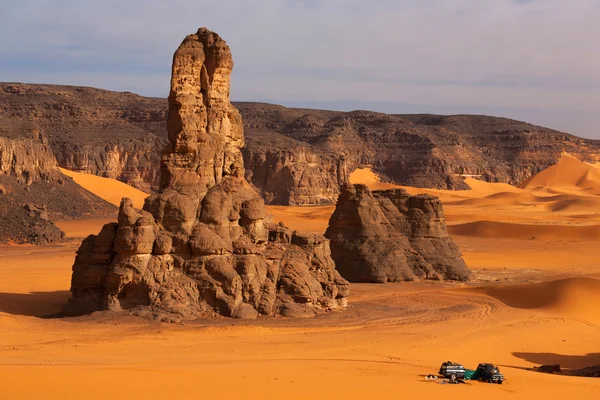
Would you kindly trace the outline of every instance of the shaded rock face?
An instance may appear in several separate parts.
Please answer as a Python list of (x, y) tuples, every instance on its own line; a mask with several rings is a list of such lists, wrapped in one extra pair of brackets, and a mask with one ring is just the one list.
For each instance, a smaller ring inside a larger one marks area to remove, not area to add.
[(7, 204), (0, 196), (0, 244), (12, 243), (21, 244), (26, 244), (45, 245), (62, 241), (66, 236), (49, 218), (45, 205), (22, 204)]
[(331, 253), (341, 275), (350, 281), (359, 282), (383, 282), (408, 281), (425, 279), (436, 280), (454, 280), (465, 281), (469, 279), (470, 272), (462, 259), (460, 250), (448, 235), (441, 203), (438, 198), (427, 195), (412, 196), (402, 189), (370, 192), (366, 185), (348, 185), (342, 190), (325, 236), (331, 240)]
[(73, 270), (71, 290), (73, 295), (67, 308), (68, 314), (84, 313), (100, 310), (134, 310), (137, 314), (168, 320), (194, 319), (215, 313), (238, 318), (255, 318), (260, 315), (308, 316), (345, 305), (349, 284), (337, 272), (330, 254), (329, 241), (322, 236), (297, 232), (269, 222), (263, 201), (245, 179), (241, 148), (244, 142), (241, 117), (229, 101), (229, 82), (233, 63), (228, 46), (218, 35), (203, 28), (195, 34), (187, 36), (174, 55), (172, 73), (168, 124), (169, 144), (162, 154), (160, 192), (147, 198), (143, 211), (134, 210), (130, 200), (123, 198), (117, 223), (107, 224), (99, 234), (88, 237), (78, 251)]

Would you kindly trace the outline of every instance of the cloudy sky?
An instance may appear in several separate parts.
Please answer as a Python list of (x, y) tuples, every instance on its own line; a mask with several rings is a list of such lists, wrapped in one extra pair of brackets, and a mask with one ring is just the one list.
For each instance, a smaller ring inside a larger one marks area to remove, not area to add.
[(0, 81), (82, 85), (163, 97), (167, 95), (172, 54), (185, 35), (203, 25), (219, 33), (231, 47), (235, 63), (231, 97), (235, 100), (275, 102), (283, 105), (347, 110), (366, 109), (394, 113), (474, 113), (511, 117), (589, 137), (600, 137), (600, 0), (168, 0), (0, 0)]

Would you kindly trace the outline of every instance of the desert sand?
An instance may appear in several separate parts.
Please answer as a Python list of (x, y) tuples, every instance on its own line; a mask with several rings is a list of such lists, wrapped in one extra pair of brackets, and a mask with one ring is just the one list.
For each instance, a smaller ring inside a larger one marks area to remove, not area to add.
[(122, 182), (116, 180), (85, 173), (80, 173), (60, 168), (62, 173), (70, 177), (79, 185), (91, 191), (103, 199), (119, 207), (122, 198), (127, 197), (131, 199), (136, 208), (143, 208), (144, 200), (148, 194)]
[[(0, 247), (0, 393), (0, 398), (194, 398), (199, 397), (285, 399), (325, 398), (338, 399), (387, 399), (456, 396), (466, 399), (543, 398), (594, 399), (600, 392), (600, 379), (544, 374), (529, 370), (536, 365), (558, 363), (567, 370), (600, 364), (600, 268), (597, 253), (600, 219), (600, 179), (589, 165), (565, 157), (553, 170), (532, 178), (519, 188), (467, 179), (472, 189), (460, 192), (407, 188), (412, 193), (430, 193), (442, 197), (451, 233), (463, 251), (466, 262), (476, 275), (469, 284), (419, 282), (395, 284), (353, 284), (349, 307), (344, 311), (302, 320), (271, 318), (248, 322), (221, 318), (181, 326), (101, 313), (77, 318), (52, 318), (69, 298), (70, 271), (79, 238), (98, 231), (104, 220), (71, 221), (58, 224), (73, 240), (61, 245), (38, 248), (31, 246)], [(442, 361), (454, 360), (474, 369), (480, 361), (497, 363), (507, 379), (502, 386), (471, 382), (464, 385), (443, 385), (425, 380), (424, 375), (437, 372)], [(274, 218), (296, 228), (324, 232), (332, 207), (269, 207)], [(92, 179), (75, 180), (104, 198), (111, 195), (118, 203), (118, 187)], [(392, 188), (391, 184), (381, 182), (367, 169), (353, 173), (352, 180), (377, 188)]]

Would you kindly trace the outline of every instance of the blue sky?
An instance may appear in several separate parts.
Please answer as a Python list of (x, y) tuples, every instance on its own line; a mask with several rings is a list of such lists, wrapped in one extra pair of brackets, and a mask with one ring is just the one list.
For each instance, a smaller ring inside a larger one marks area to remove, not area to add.
[(0, 81), (12, 81), (82, 85), (163, 97), (167, 95), (172, 54), (185, 35), (203, 25), (219, 33), (231, 47), (235, 63), (231, 94), (234, 100), (262, 101), (316, 108), (363, 109), (397, 113), (476, 113), (511, 117), (588, 137), (600, 138), (600, 8), (599, 0), (195, 0), (22, 0), (16, 1), (0, 0)]

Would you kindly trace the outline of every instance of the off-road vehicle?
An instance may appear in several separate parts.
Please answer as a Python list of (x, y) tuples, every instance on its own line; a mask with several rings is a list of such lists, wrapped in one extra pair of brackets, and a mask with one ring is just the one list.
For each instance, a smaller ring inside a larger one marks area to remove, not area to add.
[(488, 381), (486, 382), (493, 383), (502, 384), (504, 380), (504, 376), (500, 372), (498, 367), (488, 363), (480, 363), (477, 368), (475, 375), (478, 380)]
[(440, 368), (439, 373), (442, 377), (447, 378), (451, 380), (464, 379), (465, 375), (465, 369), (463, 365), (449, 361), (442, 363)]

